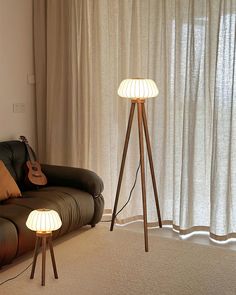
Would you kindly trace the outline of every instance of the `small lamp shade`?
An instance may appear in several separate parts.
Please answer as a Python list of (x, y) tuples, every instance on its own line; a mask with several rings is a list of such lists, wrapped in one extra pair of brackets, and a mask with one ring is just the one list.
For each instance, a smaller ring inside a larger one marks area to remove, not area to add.
[(155, 97), (158, 95), (159, 91), (157, 87), (155, 82), (151, 79), (145, 79), (139, 78), (137, 79), (126, 79), (122, 81), (118, 89), (118, 94), (120, 97), (131, 98), (136, 98), (143, 99), (151, 97)]
[(26, 226), (33, 231), (40, 232), (51, 232), (56, 230), (60, 228), (62, 224), (59, 214), (56, 211), (48, 209), (36, 209), (38, 210), (33, 210), (29, 215), (26, 222)]

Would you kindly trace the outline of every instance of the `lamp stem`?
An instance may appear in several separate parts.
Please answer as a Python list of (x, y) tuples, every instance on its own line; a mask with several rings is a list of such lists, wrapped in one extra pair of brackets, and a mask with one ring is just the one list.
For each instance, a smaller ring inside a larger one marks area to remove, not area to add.
[(53, 266), (54, 276), (57, 280), (58, 279), (58, 275), (57, 271), (55, 258), (54, 254), (52, 241), (52, 237), (51, 236), (48, 238), (48, 242), (51, 256), (52, 264)]
[(141, 178), (142, 192), (143, 210), (144, 230), (144, 237), (145, 247), (145, 251), (148, 252), (148, 242), (147, 223), (147, 214), (146, 195), (146, 188), (145, 179), (144, 160), (144, 148), (143, 139), (142, 114), (142, 110), (144, 102), (143, 100), (137, 100), (138, 108), (137, 107), (138, 115), (138, 120), (139, 140), (140, 153), (141, 173)]
[(151, 148), (150, 140), (149, 135), (147, 121), (145, 109), (145, 107), (143, 104), (142, 110), (142, 114), (144, 131), (146, 140), (147, 149), (149, 161), (150, 168), (152, 180), (153, 187), (155, 200), (156, 207), (158, 218), (159, 227), (162, 228), (162, 223), (160, 210), (158, 198), (158, 194), (157, 187), (156, 183), (155, 176), (154, 168), (152, 155)]
[(46, 248), (47, 238), (46, 236), (42, 236), (42, 286), (45, 286), (45, 273), (46, 257)]
[(118, 182), (115, 200), (114, 207), (113, 211), (111, 224), (110, 229), (110, 231), (113, 231), (114, 223), (115, 221), (117, 208), (120, 191), (121, 185), (122, 180), (123, 176), (124, 169), (128, 146), (132, 124), (134, 113), (135, 105), (135, 101), (132, 101), (131, 105), (130, 112), (127, 129), (126, 135), (123, 152), (121, 165)]
[(32, 268), (31, 272), (30, 279), (33, 279), (34, 278), (35, 268), (37, 260), (38, 252), (40, 244), (40, 239), (37, 235), (36, 237), (35, 247), (34, 254)]

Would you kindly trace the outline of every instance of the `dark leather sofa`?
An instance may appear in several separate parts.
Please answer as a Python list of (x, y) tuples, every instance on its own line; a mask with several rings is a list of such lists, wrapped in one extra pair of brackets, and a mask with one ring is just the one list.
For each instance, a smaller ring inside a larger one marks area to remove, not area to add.
[(40, 208), (47, 208), (56, 210), (59, 214), (62, 220), (62, 227), (57, 231), (52, 233), (54, 239), (67, 233), (86, 225), (91, 225), (93, 228), (101, 219), (104, 206), (104, 200), (102, 195), (103, 187), (103, 181), (94, 172), (85, 169), (50, 165), (41, 165), (42, 169), (48, 180), (47, 186), (28, 190), (25, 185), (25, 177), (27, 172), (25, 168), (25, 163), (28, 158), (25, 144), (19, 141), (6, 141), (0, 143), (0, 157), (20, 188), (23, 197), (11, 198), (0, 202), (0, 267), (7, 264), (11, 263), (13, 259), (34, 248), (35, 240), (35, 233), (28, 229), (25, 224), (28, 216), (32, 210)]

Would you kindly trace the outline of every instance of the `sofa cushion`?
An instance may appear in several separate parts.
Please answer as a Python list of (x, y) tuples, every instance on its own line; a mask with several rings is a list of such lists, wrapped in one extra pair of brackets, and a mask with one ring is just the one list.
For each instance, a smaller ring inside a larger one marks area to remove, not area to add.
[(1, 248), (0, 255), (0, 265), (2, 265), (10, 263), (15, 257), (17, 252), (18, 242), (18, 236), (16, 228), (14, 224), (10, 221), (6, 219), (0, 217), (0, 250)]
[[(18, 239), (17, 256), (22, 254), (34, 248), (35, 238), (35, 233), (30, 230), (26, 227), (26, 221), (29, 214), (31, 210), (28, 208), (21, 206), (20, 206), (13, 204), (4, 204), (4, 202), (2, 203), (0, 207), (0, 214), (1, 218), (7, 219), (9, 221), (14, 225), (18, 234)], [(23, 199), (21, 198), (15, 198), (18, 199)], [(10, 200), (15, 200), (13, 199), (7, 199)]]
[(37, 190), (31, 191), (26, 191), (22, 193), (23, 198), (17, 199), (9, 199), (4, 202), (5, 205), (15, 205), (27, 208), (30, 211), (41, 208), (53, 209), (53, 210), (57, 211), (61, 218), (62, 222), (62, 227), (57, 231), (52, 234), (54, 238), (62, 235), (75, 229), (87, 224), (90, 224), (93, 219), (94, 215), (94, 201), (92, 196), (88, 193), (74, 188), (64, 187), (44, 187)]
[(21, 193), (15, 181), (11, 175), (8, 170), (5, 166), (2, 160), (0, 160), (0, 201), (13, 197), (16, 197), (21, 196)]

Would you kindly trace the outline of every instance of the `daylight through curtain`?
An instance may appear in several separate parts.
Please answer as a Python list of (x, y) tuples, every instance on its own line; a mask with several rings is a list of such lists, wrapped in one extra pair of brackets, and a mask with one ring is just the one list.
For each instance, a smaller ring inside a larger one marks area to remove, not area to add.
[[(115, 196), (130, 105), (130, 100), (117, 97), (117, 88), (123, 79), (131, 77), (143, 77), (155, 80), (160, 92), (159, 97), (146, 101), (146, 107), (162, 216), (165, 224), (171, 224), (182, 233), (205, 229), (210, 232), (213, 238), (226, 239), (233, 236), (236, 231), (236, 110), (235, 104), (236, 66), (236, 1), (231, 0), (121, 0), (117, 1), (103, 0), (77, 0), (39, 1), (35, 0), (34, 5), (34, 19), (37, 111), (38, 147), (40, 159), (49, 163), (85, 167), (96, 171), (104, 181), (105, 189), (104, 193), (106, 209), (112, 210)], [(127, 157), (119, 204), (120, 208), (126, 201), (133, 183), (139, 160), (137, 121), (135, 116)], [(119, 216), (120, 222), (136, 219), (142, 215), (141, 188), (139, 178), (131, 200)], [(154, 224), (157, 220), (149, 168), (147, 162), (146, 171), (149, 222)]]

